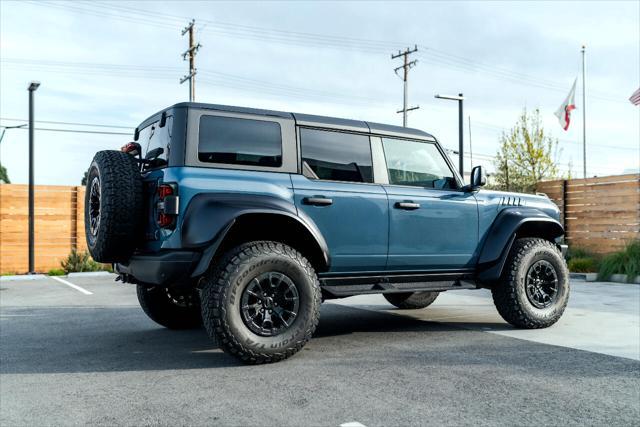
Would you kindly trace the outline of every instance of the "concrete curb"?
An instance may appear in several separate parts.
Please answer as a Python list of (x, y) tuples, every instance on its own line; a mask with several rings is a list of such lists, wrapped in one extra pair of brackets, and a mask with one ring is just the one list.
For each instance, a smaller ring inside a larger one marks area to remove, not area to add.
[(73, 278), (74, 277), (83, 277), (104, 276), (108, 276), (113, 274), (115, 274), (107, 271), (98, 271), (94, 272), (73, 272), (68, 274), (67, 277)]
[(570, 273), (570, 279), (581, 280), (587, 282), (596, 282), (603, 283), (608, 282), (612, 283), (635, 284), (640, 284), (640, 276), (636, 277), (635, 281), (631, 283), (627, 282), (627, 275), (621, 274), (615, 274), (611, 276), (608, 280), (598, 280), (597, 273)]
[(25, 274), (23, 275), (0, 276), (0, 282), (9, 281), (31, 281), (45, 278), (49, 276), (47, 276), (43, 274), (36, 274), (28, 275), (30, 274)]

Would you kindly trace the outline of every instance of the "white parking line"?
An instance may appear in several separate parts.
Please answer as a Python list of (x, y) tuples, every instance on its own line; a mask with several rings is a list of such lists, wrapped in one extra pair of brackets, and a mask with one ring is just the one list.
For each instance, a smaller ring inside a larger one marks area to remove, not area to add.
[(54, 276), (50, 276), (50, 278), (55, 280), (68, 286), (86, 295), (92, 295), (93, 293), (81, 287), (62, 279)]
[(351, 422), (347, 422), (340, 425), (340, 427), (366, 427), (365, 425), (360, 423), (361, 422), (353, 421)]

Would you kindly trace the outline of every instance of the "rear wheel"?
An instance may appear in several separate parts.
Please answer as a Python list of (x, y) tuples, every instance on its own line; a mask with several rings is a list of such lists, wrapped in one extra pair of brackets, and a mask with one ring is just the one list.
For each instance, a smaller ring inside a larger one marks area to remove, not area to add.
[(506, 321), (515, 326), (528, 329), (548, 327), (557, 322), (563, 313), (567, 304), (569, 296), (569, 278), (567, 266), (559, 250), (552, 242), (539, 238), (522, 238), (515, 241), (504, 268), (503, 278), (491, 289), (495, 305), (499, 313)]
[(147, 316), (157, 323), (170, 329), (181, 329), (198, 328), (202, 324), (198, 291), (192, 288), (173, 288), (151, 287), (140, 284), (137, 287), (137, 294), (140, 305)]
[(247, 243), (230, 250), (207, 276), (201, 293), (203, 323), (210, 336), (215, 340), (222, 350), (250, 364), (269, 363), (279, 361), (291, 356), (301, 349), (311, 337), (318, 323), (321, 298), (319, 283), (311, 264), (295, 249), (277, 242), (261, 241)]
[(439, 292), (410, 292), (408, 293), (395, 293), (383, 294), (384, 298), (391, 304), (400, 309), (420, 309), (425, 308), (433, 303), (439, 294)]

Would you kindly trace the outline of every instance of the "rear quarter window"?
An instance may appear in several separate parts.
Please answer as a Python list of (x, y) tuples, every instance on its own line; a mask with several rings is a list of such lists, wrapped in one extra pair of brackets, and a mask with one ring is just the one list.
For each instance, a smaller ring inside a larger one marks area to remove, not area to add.
[(168, 161), (171, 147), (171, 135), (173, 124), (173, 116), (167, 116), (165, 125), (161, 128), (158, 120), (140, 131), (138, 140), (141, 146), (144, 158), (151, 161), (145, 165), (145, 170), (164, 167), (168, 165)]
[(240, 118), (204, 115), (200, 119), (199, 127), (198, 158), (201, 162), (240, 165), (278, 167), (282, 166), (282, 139), (280, 123), (275, 122)]

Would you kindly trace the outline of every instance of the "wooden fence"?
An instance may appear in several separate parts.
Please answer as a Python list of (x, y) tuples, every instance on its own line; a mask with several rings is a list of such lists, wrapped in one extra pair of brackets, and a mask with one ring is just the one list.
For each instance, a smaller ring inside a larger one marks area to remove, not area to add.
[(537, 186), (537, 191), (548, 195), (559, 206), (568, 244), (573, 247), (583, 248), (592, 252), (602, 254), (614, 252), (623, 248), (627, 241), (640, 238), (640, 174), (623, 175), (584, 179), (562, 180), (540, 182)]
[[(549, 181), (539, 183), (536, 190), (546, 194), (559, 206), (563, 223), (567, 233), (566, 238), (570, 245), (587, 249), (597, 253), (608, 253), (621, 249), (628, 240), (640, 238), (640, 174), (585, 179)], [(60, 267), (60, 263), (73, 249), (86, 250), (86, 243), (84, 235), (84, 187), (54, 186), (35, 186), (35, 271), (43, 272)], [(25, 273), (28, 269), (28, 186), (19, 184), (2, 184), (0, 188), (0, 273)]]
[[(36, 272), (45, 272), (54, 268), (60, 268), (60, 261), (66, 258), (72, 249), (86, 250), (86, 243), (84, 235), (84, 187), (56, 186), (45, 186), (37, 185), (35, 189), (35, 248), (34, 255)], [(28, 185), (14, 184), (1, 184), (0, 189), (0, 274), (23, 273), (28, 272)]]

